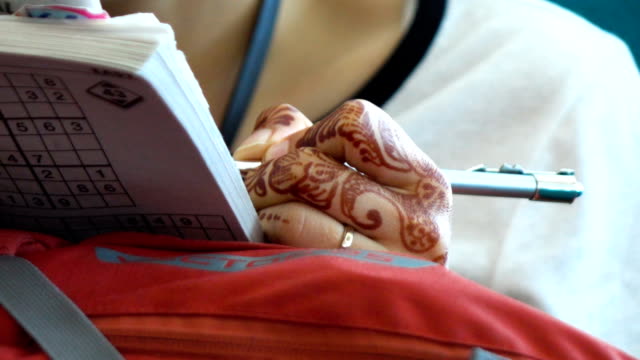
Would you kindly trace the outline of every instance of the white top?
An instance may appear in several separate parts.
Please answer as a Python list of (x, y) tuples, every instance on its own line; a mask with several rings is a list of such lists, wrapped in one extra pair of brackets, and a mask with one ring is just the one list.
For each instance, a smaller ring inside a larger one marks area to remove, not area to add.
[(621, 41), (571, 13), (545, 1), (533, 0), (450, 0), (441, 27), (427, 56), (385, 107), (423, 149), (443, 168), (464, 169), (480, 163), (496, 168), (504, 162), (516, 163), (533, 170), (557, 170), (564, 167), (574, 168), (585, 187), (585, 194), (572, 205), (541, 203), (520, 200), (455, 196), (454, 201), (453, 234), (449, 265), (452, 270), (493, 289), (528, 303), (636, 356), (640, 355), (640, 227), (633, 223), (640, 218), (640, 198), (636, 193), (640, 178), (637, 156), (640, 152), (640, 76), (629, 51)]

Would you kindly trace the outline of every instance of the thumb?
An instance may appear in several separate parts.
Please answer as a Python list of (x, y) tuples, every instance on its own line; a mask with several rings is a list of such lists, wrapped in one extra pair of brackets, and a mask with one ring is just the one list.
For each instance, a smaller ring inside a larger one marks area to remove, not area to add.
[(269, 148), (273, 145), (279, 142), (291, 134), (303, 129), (310, 127), (312, 124), (310, 120), (296, 108), (288, 104), (282, 104), (265, 109), (258, 117), (254, 132), (241, 143), (232, 156), (237, 160), (250, 161), (257, 161), (261, 160)]

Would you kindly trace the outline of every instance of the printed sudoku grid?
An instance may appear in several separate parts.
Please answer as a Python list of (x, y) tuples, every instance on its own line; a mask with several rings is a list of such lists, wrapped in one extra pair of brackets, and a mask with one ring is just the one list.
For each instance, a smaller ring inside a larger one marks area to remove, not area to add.
[(76, 209), (134, 207), (135, 203), (120, 181), (84, 113), (60, 78), (54, 76), (35, 74), (0, 72), (0, 207), (15, 207), (49, 209)]
[(48, 217), (40, 216), (22, 216), (12, 215), (0, 217), (0, 227), (41, 232), (60, 237), (72, 241), (80, 241), (95, 235), (118, 231), (131, 231), (158, 234), (171, 235), (188, 239), (203, 239), (225, 241), (235, 240), (224, 217), (215, 215), (159, 214), (127, 214), (123, 215), (93, 216)]

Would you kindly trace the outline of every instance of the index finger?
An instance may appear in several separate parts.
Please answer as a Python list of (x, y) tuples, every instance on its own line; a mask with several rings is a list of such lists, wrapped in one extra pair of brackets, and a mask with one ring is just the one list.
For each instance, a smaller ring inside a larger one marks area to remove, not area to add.
[(302, 147), (313, 147), (341, 162), (345, 162), (381, 184), (411, 191), (416, 191), (416, 185), (428, 183), (449, 189), (449, 185), (433, 161), (420, 149), (388, 114), (374, 104), (364, 100), (352, 100), (346, 102), (325, 118), (313, 126), (290, 135), (278, 148), (268, 151), (265, 160)]

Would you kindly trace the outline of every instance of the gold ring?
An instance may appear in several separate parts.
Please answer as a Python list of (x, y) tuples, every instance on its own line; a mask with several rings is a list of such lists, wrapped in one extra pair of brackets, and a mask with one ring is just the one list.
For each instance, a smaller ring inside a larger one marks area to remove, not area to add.
[(340, 247), (343, 248), (349, 248), (353, 244), (354, 234), (354, 228), (348, 225), (344, 225), (344, 229), (341, 241)]

